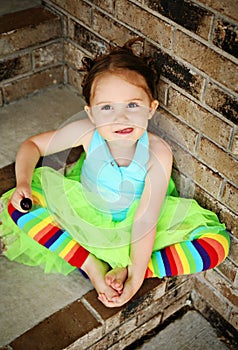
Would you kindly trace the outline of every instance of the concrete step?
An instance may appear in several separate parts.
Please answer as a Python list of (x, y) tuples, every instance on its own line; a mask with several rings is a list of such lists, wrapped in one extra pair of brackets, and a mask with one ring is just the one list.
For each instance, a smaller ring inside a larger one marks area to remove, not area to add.
[(27, 9), (40, 6), (41, 4), (41, 0), (10, 0), (12, 1), (6, 0), (1, 0), (0, 5), (0, 16), (10, 14), (8, 13), (13, 13)]
[(0, 153), (0, 195), (15, 185), (14, 164), (16, 153), (21, 142), (31, 135), (49, 130), (58, 128), (64, 124), (72, 120), (76, 117), (84, 117), (83, 107), (85, 103), (81, 96), (69, 87), (64, 86), (56, 87), (53, 86), (40, 92), (29, 98), (25, 98), (0, 108), (0, 120), (1, 124), (0, 133), (1, 146)]
[(64, 83), (63, 50), (62, 27), (61, 18), (40, 5), (42, 1), (16, 0), (10, 1), (2, 0), (0, 6), (0, 106), (4, 105), (52, 85)]

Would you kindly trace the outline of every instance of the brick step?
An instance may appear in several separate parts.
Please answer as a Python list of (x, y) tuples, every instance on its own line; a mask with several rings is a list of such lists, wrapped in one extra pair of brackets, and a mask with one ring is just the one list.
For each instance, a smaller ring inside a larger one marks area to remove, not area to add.
[(43, 7), (39, 6), (7, 14), (0, 16), (0, 106), (30, 94), (42, 88), (55, 84), (59, 84), (64, 81), (63, 66), (63, 46), (61, 18)]

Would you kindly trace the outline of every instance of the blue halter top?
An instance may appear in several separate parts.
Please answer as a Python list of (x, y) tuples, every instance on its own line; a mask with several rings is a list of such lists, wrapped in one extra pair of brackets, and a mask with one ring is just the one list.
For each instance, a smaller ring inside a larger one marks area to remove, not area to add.
[[(114, 221), (121, 221), (125, 219), (129, 208), (133, 202), (141, 197), (144, 187), (145, 179), (147, 172), (147, 163), (149, 159), (149, 143), (147, 131), (145, 132), (137, 142), (136, 150), (133, 158), (131, 162), (128, 166), (118, 166), (111, 154), (106, 142), (96, 129), (93, 135), (82, 169), (81, 178), (81, 182), (89, 197), (88, 200), (101, 211), (106, 212), (111, 214)], [(89, 193), (97, 193), (97, 204)]]

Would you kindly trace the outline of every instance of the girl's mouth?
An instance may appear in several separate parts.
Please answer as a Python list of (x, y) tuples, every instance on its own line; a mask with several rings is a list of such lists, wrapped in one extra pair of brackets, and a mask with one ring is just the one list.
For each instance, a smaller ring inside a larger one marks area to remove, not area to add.
[(125, 129), (117, 130), (116, 133), (119, 134), (128, 134), (132, 133), (134, 129), (132, 128), (123, 128)]

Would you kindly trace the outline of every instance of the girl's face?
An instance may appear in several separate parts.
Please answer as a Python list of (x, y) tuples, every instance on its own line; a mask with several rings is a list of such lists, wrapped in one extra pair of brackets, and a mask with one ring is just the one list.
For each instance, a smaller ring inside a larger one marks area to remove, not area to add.
[[(148, 121), (153, 115), (158, 106), (158, 101), (154, 100), (152, 101), (144, 88), (130, 83), (121, 76), (114, 74), (105, 73), (97, 78), (96, 79), (92, 87), (92, 94), (90, 106), (86, 106), (85, 109), (91, 120), (103, 138), (108, 141), (125, 140), (131, 140), (135, 142), (140, 138), (147, 128)], [(143, 78), (139, 76), (140, 82)], [(143, 80), (144, 85), (146, 84)]]

